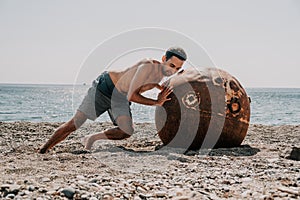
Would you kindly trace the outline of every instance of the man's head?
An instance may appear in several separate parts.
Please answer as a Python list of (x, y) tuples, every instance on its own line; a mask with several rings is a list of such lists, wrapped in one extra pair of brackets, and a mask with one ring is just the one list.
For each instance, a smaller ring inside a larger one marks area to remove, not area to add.
[(182, 66), (184, 62), (187, 58), (187, 56), (185, 52), (182, 48), (178, 47), (172, 47), (168, 49), (165, 54), (162, 58), (162, 61), (164, 66), (163, 70), (163, 74), (166, 76), (170, 76), (177, 72)]

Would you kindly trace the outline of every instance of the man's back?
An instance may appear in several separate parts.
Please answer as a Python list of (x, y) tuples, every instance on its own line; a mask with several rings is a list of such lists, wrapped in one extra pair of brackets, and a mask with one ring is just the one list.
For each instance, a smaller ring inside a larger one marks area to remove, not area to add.
[[(109, 74), (114, 84), (118, 91), (124, 94), (127, 94), (130, 89), (131, 86), (133, 85), (132, 82), (136, 82), (141, 83), (133, 90), (139, 89), (144, 91), (154, 88), (153, 84), (158, 84), (161, 80), (163, 77), (161, 70), (161, 63), (155, 60), (143, 59), (145, 60), (143, 60), (128, 68), (124, 70), (120, 71), (110, 71)], [(153, 86), (148, 86), (151, 85)]]

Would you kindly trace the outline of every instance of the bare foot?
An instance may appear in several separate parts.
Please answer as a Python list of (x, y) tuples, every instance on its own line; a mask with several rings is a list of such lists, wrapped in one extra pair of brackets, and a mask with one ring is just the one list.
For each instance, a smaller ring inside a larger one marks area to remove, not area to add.
[(83, 145), (84, 145), (86, 150), (91, 150), (92, 144), (93, 146), (94, 141), (92, 137), (92, 135), (84, 137), (83, 141)]

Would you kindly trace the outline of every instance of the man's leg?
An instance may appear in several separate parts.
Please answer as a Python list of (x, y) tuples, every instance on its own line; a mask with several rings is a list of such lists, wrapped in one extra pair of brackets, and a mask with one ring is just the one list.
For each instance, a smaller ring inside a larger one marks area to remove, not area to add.
[(90, 135), (84, 138), (85, 148), (89, 150), (90, 150), (94, 142), (98, 140), (108, 139), (111, 140), (118, 140), (125, 139), (129, 137), (133, 134), (133, 130), (134, 131), (131, 117), (127, 116), (119, 116), (116, 121), (119, 127), (106, 130), (100, 133)]
[(74, 131), (78, 129), (87, 119), (87, 118), (85, 114), (79, 111), (78, 110), (71, 120), (65, 123), (58, 128), (47, 142), (39, 149), (39, 153), (45, 153), (51, 148), (57, 144), (62, 141), (70, 134)]

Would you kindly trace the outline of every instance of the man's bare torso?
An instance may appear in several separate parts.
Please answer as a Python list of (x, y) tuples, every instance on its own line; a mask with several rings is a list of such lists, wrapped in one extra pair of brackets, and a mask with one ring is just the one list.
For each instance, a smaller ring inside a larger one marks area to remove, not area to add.
[(124, 94), (127, 94), (131, 86), (133, 81), (138, 82), (142, 82), (142, 85), (141, 85), (134, 89), (134, 90), (139, 89), (140, 91), (141, 92), (149, 90), (157, 86), (158, 83), (162, 80), (163, 76), (160, 62), (159, 62), (155, 60), (142, 60), (136, 64), (122, 71), (110, 71), (109, 74), (114, 84), (118, 91)]

